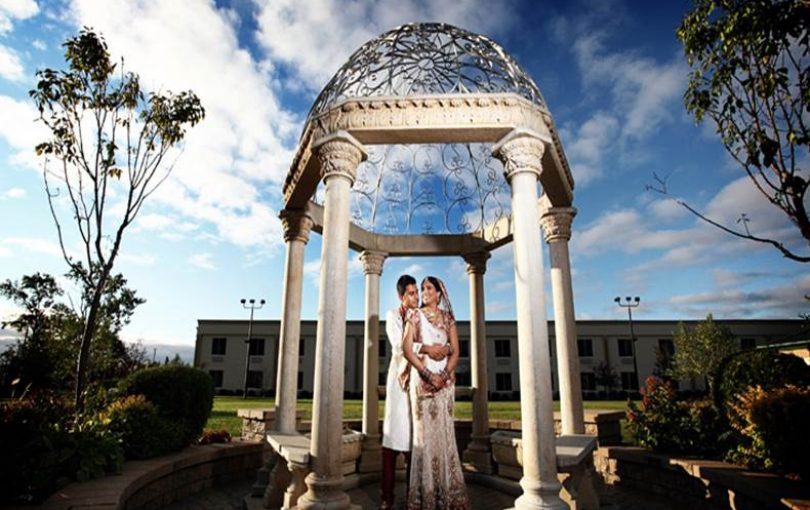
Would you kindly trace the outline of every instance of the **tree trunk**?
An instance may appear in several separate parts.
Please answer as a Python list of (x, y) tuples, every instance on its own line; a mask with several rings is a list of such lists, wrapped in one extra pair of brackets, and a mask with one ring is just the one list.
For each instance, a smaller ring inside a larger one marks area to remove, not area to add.
[(84, 394), (87, 382), (87, 374), (90, 364), (90, 349), (93, 337), (95, 332), (99, 309), (104, 288), (108, 279), (109, 271), (103, 271), (94, 290), (92, 299), (85, 323), (80, 344), (80, 350), (77, 362), (76, 372), (75, 407), (77, 415), (84, 411), (85, 396)]

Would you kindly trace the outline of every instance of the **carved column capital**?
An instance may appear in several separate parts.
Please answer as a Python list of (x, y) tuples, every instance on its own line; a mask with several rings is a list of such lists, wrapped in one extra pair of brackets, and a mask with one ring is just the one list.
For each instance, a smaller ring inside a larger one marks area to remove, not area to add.
[(364, 268), (364, 272), (366, 275), (371, 274), (381, 275), (382, 273), (384, 262), (387, 257), (387, 253), (378, 251), (369, 250), (365, 250), (359, 256)]
[(541, 160), (545, 150), (545, 141), (538, 135), (528, 130), (514, 130), (495, 145), (492, 150), (493, 155), (503, 162), (506, 180), (511, 182), (512, 177), (518, 173), (529, 172), (536, 174), (539, 180), (542, 170)]
[(297, 240), (307, 244), (313, 224), (313, 219), (306, 211), (298, 209), (284, 209), (279, 214), (284, 230), (284, 238), (286, 242), (293, 240)]
[(346, 176), (352, 184), (355, 179), (358, 165), (367, 158), (367, 152), (361, 143), (348, 133), (340, 131), (316, 141), (313, 145), (313, 150), (316, 154), (321, 166), (321, 177), (325, 181), (334, 175)]
[(577, 212), (575, 208), (571, 207), (551, 207), (541, 214), (540, 223), (543, 229), (545, 239), (548, 243), (556, 241), (566, 241), (570, 240), (571, 234), (571, 224)]
[(467, 274), (485, 274), (486, 270), (487, 261), (491, 256), (490, 252), (486, 251), (482, 251), (480, 252), (475, 252), (464, 254), (462, 256), (467, 264), (466, 268)]

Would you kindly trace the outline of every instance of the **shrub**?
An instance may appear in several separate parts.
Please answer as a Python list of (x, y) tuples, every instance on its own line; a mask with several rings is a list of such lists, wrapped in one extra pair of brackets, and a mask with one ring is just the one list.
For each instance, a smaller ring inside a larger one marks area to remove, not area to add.
[(202, 434), (198, 440), (198, 444), (203, 445), (215, 443), (226, 443), (231, 441), (231, 437), (230, 433), (226, 430), (222, 429), (219, 430), (205, 429)]
[(65, 401), (50, 396), (38, 395), (30, 399), (6, 401), (0, 404), (0, 476), (3, 482), (0, 486), (0, 501), (15, 501), (36, 502), (41, 500), (61, 484), (67, 483), (68, 479), (62, 474), (61, 465), (70, 455), (70, 441), (65, 418), (71, 415), (71, 410)]
[(716, 411), (709, 400), (680, 400), (672, 383), (651, 375), (645, 382), (645, 387), (641, 392), (643, 396), (640, 408), (631, 402), (628, 409), (628, 429), (639, 445), (661, 452), (677, 452), (701, 454), (708, 454), (717, 451), (720, 429)]
[(96, 417), (87, 417), (71, 424), (73, 411), (65, 401), (51, 395), (36, 395), (29, 399), (4, 402), (0, 407), (0, 474), (0, 501), (39, 502), (59, 487), (73, 479), (82, 480), (100, 476), (107, 472), (119, 470), (123, 459), (123, 453), (118, 435), (107, 428), (108, 423)]
[(736, 397), (729, 407), (729, 417), (731, 425), (744, 439), (729, 455), (730, 460), (747, 465), (754, 468), (799, 473), (804, 480), (810, 480), (810, 464), (807, 460), (810, 456), (810, 437), (807, 433), (810, 428), (810, 388), (806, 387), (787, 386), (767, 391), (758, 386), (750, 388)]
[(799, 357), (770, 350), (751, 350), (728, 358), (718, 367), (716, 379), (718, 383), (715, 387), (713, 396), (716, 408), (725, 414), (729, 403), (735, 400), (736, 396), (747, 391), (748, 387), (759, 386), (764, 390), (782, 387), (787, 385), (806, 386), (810, 385), (810, 367)]
[(159, 414), (170, 422), (177, 432), (178, 448), (191, 444), (199, 437), (212, 409), (214, 389), (210, 375), (201, 370), (186, 366), (170, 364), (145, 369), (135, 372), (122, 381), (120, 390), (123, 395), (142, 395), (156, 406)]
[(177, 432), (165, 418), (161, 417), (156, 406), (150, 402), (142, 395), (130, 395), (113, 402), (106, 408), (102, 414), (103, 419), (108, 421), (111, 430), (120, 436), (124, 452), (127, 459), (145, 459), (161, 455), (180, 447), (181, 441)]

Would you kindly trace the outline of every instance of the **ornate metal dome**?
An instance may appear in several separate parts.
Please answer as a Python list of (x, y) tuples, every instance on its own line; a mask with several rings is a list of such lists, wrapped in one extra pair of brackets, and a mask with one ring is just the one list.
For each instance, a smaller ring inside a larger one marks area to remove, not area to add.
[(488, 38), (444, 23), (412, 23), (398, 27), (368, 42), (358, 49), (338, 71), (318, 96), (309, 114), (310, 118), (326, 111), (344, 99), (362, 97), (456, 94), (473, 93), (515, 93), (546, 110), (545, 103), (537, 86), (529, 76), (502, 47)]

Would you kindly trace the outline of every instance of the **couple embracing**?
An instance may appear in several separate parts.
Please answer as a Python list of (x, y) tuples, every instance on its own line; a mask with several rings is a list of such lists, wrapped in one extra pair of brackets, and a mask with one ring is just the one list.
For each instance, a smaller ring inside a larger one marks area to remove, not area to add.
[(456, 445), (453, 414), (454, 408), (455, 372), (459, 356), (459, 346), (454, 315), (447, 291), (442, 281), (429, 275), (421, 283), (421, 307), (416, 279), (409, 275), (402, 275), (397, 282), (397, 291), (401, 306), (388, 312), (386, 319), (386, 331), (391, 347), (391, 361), (389, 366), (383, 432), (382, 509), (394, 508), (394, 473), (397, 456), (404, 453), (407, 463), (407, 506), (409, 510), (432, 509), (466, 510), (470, 508)]

